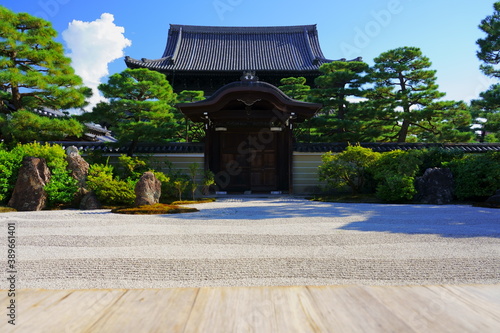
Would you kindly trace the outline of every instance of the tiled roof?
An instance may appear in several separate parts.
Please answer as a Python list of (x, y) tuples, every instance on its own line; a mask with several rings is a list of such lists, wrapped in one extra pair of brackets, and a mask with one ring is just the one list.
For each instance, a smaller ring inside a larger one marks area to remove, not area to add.
[[(163, 143), (161, 144), (139, 144), (134, 152), (137, 154), (161, 154), (184, 153), (204, 153), (204, 143)], [(128, 145), (122, 145), (115, 143), (91, 142), (52, 142), (56, 144), (59, 144), (65, 149), (71, 146), (75, 146), (79, 150), (84, 152), (91, 151), (101, 151), (104, 153), (109, 153), (126, 154), (128, 151)]]
[[(491, 151), (500, 152), (500, 143), (360, 143), (361, 147), (370, 148), (376, 152), (386, 152), (396, 150), (402, 150), (425, 149), (436, 147), (448, 150), (460, 150), (469, 153), (479, 153)], [(345, 150), (348, 145), (347, 143), (296, 143), (294, 146), (294, 151), (299, 152), (321, 153), (332, 152), (341, 152)]]
[[(386, 152), (396, 150), (402, 150), (425, 149), (436, 147), (442, 148), (448, 150), (460, 150), (469, 153), (500, 152), (500, 143), (360, 143), (360, 145), (366, 148), (370, 148), (376, 152)], [(151, 144), (139, 144), (135, 153), (142, 154), (156, 154), (189, 153), (204, 153), (204, 143), (181, 143), (171, 142), (173, 143)], [(101, 151), (104, 153), (117, 153), (124, 154), (128, 152), (128, 145), (119, 145), (115, 143), (91, 142), (66, 142), (52, 142), (62, 145), (64, 149), (70, 146), (75, 146), (81, 151)], [(343, 152), (348, 145), (347, 143), (294, 143), (294, 152), (318, 153), (335, 152)]]
[(128, 66), (133, 68), (142, 67), (167, 72), (174, 71), (221, 72), (253, 70), (258, 71), (283, 71), (304, 72), (317, 71), (321, 64), (332, 61), (325, 58), (320, 47), (316, 25), (273, 27), (216, 27), (177, 25), (170, 25), (167, 44), (162, 58), (154, 60), (144, 59), (139, 60), (128, 57), (124, 60)]

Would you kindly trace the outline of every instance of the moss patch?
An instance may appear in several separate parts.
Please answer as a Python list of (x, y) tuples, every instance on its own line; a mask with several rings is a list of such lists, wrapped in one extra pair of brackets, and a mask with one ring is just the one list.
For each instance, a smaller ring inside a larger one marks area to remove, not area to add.
[(205, 198), (201, 199), (193, 201), (185, 201), (187, 200), (180, 201), (176, 201), (172, 202), (172, 205), (192, 204), (207, 203), (214, 202), (217, 200), (214, 198)]
[(0, 206), (0, 213), (15, 212), (16, 212), (16, 209), (10, 207)]
[(112, 213), (123, 214), (149, 215), (172, 214), (184, 213), (195, 212), (199, 211), (198, 209), (190, 207), (184, 207), (176, 205), (169, 205), (159, 203), (161, 204), (148, 205), (136, 207), (124, 208), (117, 208), (112, 210)]

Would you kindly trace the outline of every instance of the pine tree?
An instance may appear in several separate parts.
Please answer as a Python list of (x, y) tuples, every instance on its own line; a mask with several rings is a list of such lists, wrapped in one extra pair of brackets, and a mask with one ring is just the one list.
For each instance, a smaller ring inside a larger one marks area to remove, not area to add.
[(482, 142), (500, 142), (500, 84), (496, 84), (480, 94), (480, 99), (471, 101), (473, 116), (477, 119), (481, 119), (479, 128), (480, 134), (479, 140)]
[(310, 91), (310, 86), (306, 85), (306, 79), (303, 77), (287, 77), (289, 78), (284, 78), (279, 81), (281, 85), (277, 87), (289, 97), (293, 99), (301, 101), (305, 101), (308, 99)]
[(485, 63), (481, 66), (481, 70), (488, 76), (500, 78), (500, 69), (493, 67), (500, 63), (500, 2), (496, 2), (494, 5), (494, 13), (482, 20), (479, 28), (488, 35), (484, 38), (476, 40), (480, 50), (477, 53), (477, 57)]
[(173, 108), (176, 98), (172, 88), (163, 74), (146, 69), (126, 69), (122, 72), (110, 76), (108, 82), (99, 85), (99, 89), (109, 101), (97, 104), (93, 111), (81, 116), (84, 121), (91, 121), (108, 127), (120, 142), (129, 144), (128, 156), (132, 156), (139, 142), (164, 142), (172, 140), (176, 135), (178, 126), (174, 118)]
[(63, 46), (54, 40), (57, 34), (49, 22), (25, 13), (15, 13), (4, 7), (0, 6), (0, 113), (10, 113), (16, 110), (23, 109), (30, 110), (45, 107), (58, 110), (84, 106), (85, 97), (90, 95), (90, 89), (83, 87), (81, 78), (75, 74), (70, 64), (70, 59), (64, 56)]
[(436, 71), (429, 69), (431, 65), (429, 58), (423, 56), (421, 50), (415, 47), (402, 47), (382, 53), (379, 57), (374, 59), (375, 64), (370, 70), (370, 75), (376, 86), (367, 95), (377, 112), (377, 119), (384, 128), (383, 141), (389, 141), (406, 142), (413, 128), (417, 127), (421, 131), (433, 131), (435, 119), (443, 119), (437, 115), (441, 110), (437, 109), (434, 102), (446, 94), (438, 91), (438, 86), (436, 82)]
[[(178, 137), (188, 142), (198, 141), (198, 142), (202, 141), (205, 136), (204, 125), (199, 123), (194, 123), (188, 118), (177, 110), (174, 110), (175, 117), (179, 126), (179, 130)], [(180, 92), (177, 96), (177, 103), (191, 103), (203, 100), (205, 99), (204, 95), (204, 91), (189, 90), (185, 90)]]
[(313, 119), (313, 127), (317, 128), (318, 133), (322, 140), (341, 142), (352, 141), (365, 141), (364, 136), (368, 133), (360, 130), (367, 125), (364, 118), (359, 98), (364, 96), (365, 93), (362, 87), (368, 80), (366, 73), (368, 69), (368, 65), (361, 61), (335, 61), (321, 66), (320, 70), (323, 74), (314, 80), (316, 87), (311, 90), (311, 100), (315, 102), (322, 103), (323, 107), (320, 115)]

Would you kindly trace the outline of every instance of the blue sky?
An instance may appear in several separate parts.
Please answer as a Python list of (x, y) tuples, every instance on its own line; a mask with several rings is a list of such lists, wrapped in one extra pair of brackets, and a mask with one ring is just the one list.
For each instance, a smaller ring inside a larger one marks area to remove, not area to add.
[[(371, 65), (374, 57), (387, 50), (403, 46), (415, 46), (421, 48), (424, 54), (430, 58), (437, 73), (439, 89), (447, 94), (446, 99), (470, 101), (493, 82), (479, 71), (480, 63), (476, 57), (476, 40), (484, 35), (478, 28), (480, 21), (493, 12), (493, 0), (360, 0), (356, 1), (320, 0), (301, 1), (297, 0), (175, 0), (147, 0), (130, 2), (111, 0), (0, 0), (0, 4), (16, 12), (25, 12), (48, 19), (59, 33), (58, 40), (68, 47), (61, 34), (73, 20), (89, 22), (99, 19), (103, 13), (113, 14), (113, 24), (124, 29), (120, 34), (131, 42), (131, 46), (122, 46), (124, 54), (132, 57), (153, 59), (161, 57), (166, 41), (169, 24), (232, 26), (268, 26), (317, 24), (323, 52), (328, 59), (352, 58), (360, 56)], [(109, 73), (113, 74), (126, 68), (121, 57), (109, 64)], [(87, 40), (78, 44), (91, 43)]]

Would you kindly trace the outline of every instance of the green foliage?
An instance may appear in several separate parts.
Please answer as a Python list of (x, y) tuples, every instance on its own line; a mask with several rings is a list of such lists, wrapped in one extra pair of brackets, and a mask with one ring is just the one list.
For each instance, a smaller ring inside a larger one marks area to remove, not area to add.
[(287, 78), (284, 78), (280, 80), (281, 85), (277, 87), (289, 97), (296, 100), (305, 101), (308, 99), (310, 91), (310, 86), (306, 85), (306, 79), (303, 77), (291, 77)]
[(126, 181), (115, 178), (113, 174), (114, 168), (109, 165), (95, 164), (90, 166), (87, 181), (88, 188), (94, 191), (103, 205), (133, 205), (135, 198), (135, 187), (136, 181), (130, 180), (126, 180)]
[[(190, 182), (190, 177), (179, 170), (173, 168), (171, 162), (167, 162), (165, 166), (155, 168), (153, 172), (162, 185), (160, 201), (163, 203), (170, 203), (176, 200), (183, 195), (187, 195), (188, 194), (186, 190)], [(179, 183), (176, 186), (176, 182), (179, 182), (182, 184), (181, 192), (179, 195), (179, 188), (178, 190)], [(162, 172), (156, 171), (157, 170), (165, 170), (167, 170)]]
[(421, 162), (420, 166), (419, 171), (416, 175), (423, 175), (425, 171), (429, 168), (438, 168), (445, 167), (445, 164), (452, 161), (457, 159), (461, 159), (464, 155), (463, 151), (459, 149), (455, 149), (451, 150), (438, 147), (426, 149), (419, 151), (418, 155)]
[(409, 200), (413, 197), (416, 192), (414, 185), (414, 181), (422, 162), (420, 158), (420, 151), (406, 151), (396, 150), (389, 152), (383, 153), (379, 159), (373, 164), (371, 168), (374, 178), (377, 182), (376, 194), (380, 199), (393, 202)]
[(496, 190), (500, 189), (500, 153), (487, 153), (479, 155), (466, 155), (460, 159), (454, 160), (445, 164), (453, 173), (455, 185), (455, 194), (459, 200), (483, 198), (494, 194)]
[(500, 51), (500, 45), (498, 42), (500, 39), (500, 2), (496, 2), (493, 4), (494, 10), (493, 14), (486, 17), (478, 27), (486, 34), (486, 37), (476, 40), (480, 50), (477, 53), (477, 57), (484, 63), (481, 67), (481, 70), (487, 75), (493, 77), (500, 77), (500, 70), (494, 66), (500, 64), (500, 59), (498, 55)]
[(322, 156), (322, 163), (319, 167), (319, 179), (326, 182), (328, 187), (333, 188), (341, 188), (348, 186), (354, 194), (360, 192), (363, 188), (367, 179), (367, 171), (375, 161), (379, 160), (380, 154), (372, 151), (371, 149), (358, 146), (349, 146), (344, 152), (337, 154), (327, 153)]
[(174, 190), (172, 189), (173, 185), (171, 183), (171, 179), (169, 176), (162, 172), (157, 171), (153, 171), (153, 172), (155, 176), (161, 183), (161, 194), (160, 201), (163, 202), (169, 202), (173, 201), (171, 200), (174, 196)]
[(111, 129), (118, 140), (122, 143), (130, 143), (128, 155), (133, 155), (139, 142), (164, 142), (175, 137), (178, 130), (178, 123), (174, 120), (173, 105), (176, 97), (171, 86), (162, 73), (141, 68), (142, 69), (126, 69), (122, 72), (112, 75), (107, 83), (99, 85), (100, 90), (110, 102), (101, 102), (90, 112), (81, 116), (82, 120), (98, 123)]
[(210, 186), (216, 184), (215, 180), (215, 176), (213, 172), (210, 170), (206, 169), (205, 171), (204, 169), (203, 180), (203, 184), (202, 182), (203, 187), (203, 191), (202, 189), (204, 195), (208, 195), (210, 191)]
[(54, 119), (37, 115), (29, 111), (21, 110), (16, 112), (8, 118), (2, 130), (4, 136), (10, 140), (16, 142), (27, 142), (35, 140), (40, 141), (53, 141), (64, 140), (70, 137), (74, 137), (78, 138), (82, 136), (84, 131), (84, 126), (75, 119)]
[(472, 111), (472, 115), (478, 120), (477, 122), (479, 126), (480, 133), (479, 142), (500, 142), (500, 84), (496, 84), (480, 94), (480, 99), (471, 101)]
[(145, 172), (149, 171), (149, 166), (147, 161), (136, 156), (119, 155), (121, 156), (118, 159), (122, 168), (123, 172), (120, 174), (121, 178), (126, 179), (138, 180), (142, 175)]
[(383, 129), (383, 140), (406, 142), (414, 127), (421, 131), (433, 131), (435, 126), (435, 119), (438, 115), (439, 111), (433, 103), (446, 94), (438, 92), (438, 86), (436, 82), (436, 71), (429, 69), (431, 65), (429, 58), (423, 56), (421, 50), (415, 47), (401, 47), (383, 53), (374, 59), (375, 64), (370, 70), (370, 75), (376, 86), (366, 95), (378, 113), (376, 117)]
[(48, 196), (48, 203), (49, 207), (54, 207), (60, 205), (70, 204), (73, 200), (78, 189), (78, 182), (75, 178), (71, 177), (65, 169), (57, 168), (52, 170), (51, 178), (50, 181), (44, 188)]
[(411, 132), (411, 136), (416, 138), (418, 142), (446, 143), (451, 142), (470, 142), (475, 140), (475, 136), (474, 132), (471, 128), (472, 116), (470, 109), (464, 102), (446, 101), (439, 101), (429, 104), (427, 107), (428, 118), (416, 123)]
[(8, 151), (0, 144), (0, 203), (6, 203), (10, 197), (14, 188), (17, 178), (18, 171), (21, 165), (22, 160), (23, 156), (14, 152)]
[(54, 207), (71, 203), (78, 188), (77, 181), (72, 177), (67, 169), (66, 153), (60, 145), (51, 145), (47, 143), (43, 145), (36, 142), (23, 145), (18, 144), (15, 148), (11, 150), (10, 155), (14, 162), (10, 171), (10, 183), (5, 193), (9, 193), (9, 197), (12, 190), (23, 158), (27, 156), (31, 156), (45, 159), (48, 167), (51, 172), (51, 177), (50, 181), (45, 187), (48, 197), (48, 205)]
[(370, 122), (372, 117), (361, 112), (359, 103), (351, 103), (352, 99), (363, 97), (365, 93), (361, 86), (369, 81), (366, 73), (369, 68), (367, 64), (361, 61), (334, 61), (334, 62), (323, 64), (320, 68), (322, 75), (315, 79), (316, 87), (311, 90), (310, 99), (315, 102), (321, 103), (323, 106), (322, 113), (312, 120), (312, 124), (317, 130), (319, 135), (323, 140), (339, 142), (366, 141), (366, 133), (360, 130)]
[(385, 201), (392, 202), (398, 202), (410, 200), (413, 198), (416, 193), (416, 190), (414, 184), (415, 178), (398, 174), (392, 175), (387, 175), (379, 184), (376, 191), (377, 197)]
[(182, 195), (190, 183), (190, 180), (178, 179), (173, 181), (173, 184), (179, 196), (179, 201), (182, 201)]
[(64, 55), (64, 49), (61, 43), (56, 42), (57, 33), (49, 22), (26, 13), (16, 13), (0, 5), (0, 112), (10, 112), (2, 106), (8, 103), (18, 110), (23, 108), (30, 109), (46, 107), (58, 110), (84, 106), (85, 98), (91, 94), (90, 89), (82, 86), (82, 79), (75, 74), (71, 66), (71, 60)]
[(203, 91), (186, 90), (182, 90), (177, 96), (177, 103), (190, 103), (203, 100), (205, 99)]
[(200, 167), (198, 163), (193, 163), (189, 165), (189, 174), (190, 180), (189, 185), (188, 185), (192, 195), (192, 199), (194, 202), (195, 198), (195, 193), (198, 187), (198, 185), (196, 181)]
[[(202, 142), (205, 137), (204, 123), (195, 123), (185, 116), (178, 111), (178, 109), (174, 109), (173, 113), (174, 113), (177, 126), (178, 130), (177, 137), (179, 141), (192, 142)], [(184, 90), (180, 92), (177, 96), (177, 103), (191, 103), (203, 100), (205, 99), (203, 91)]]

